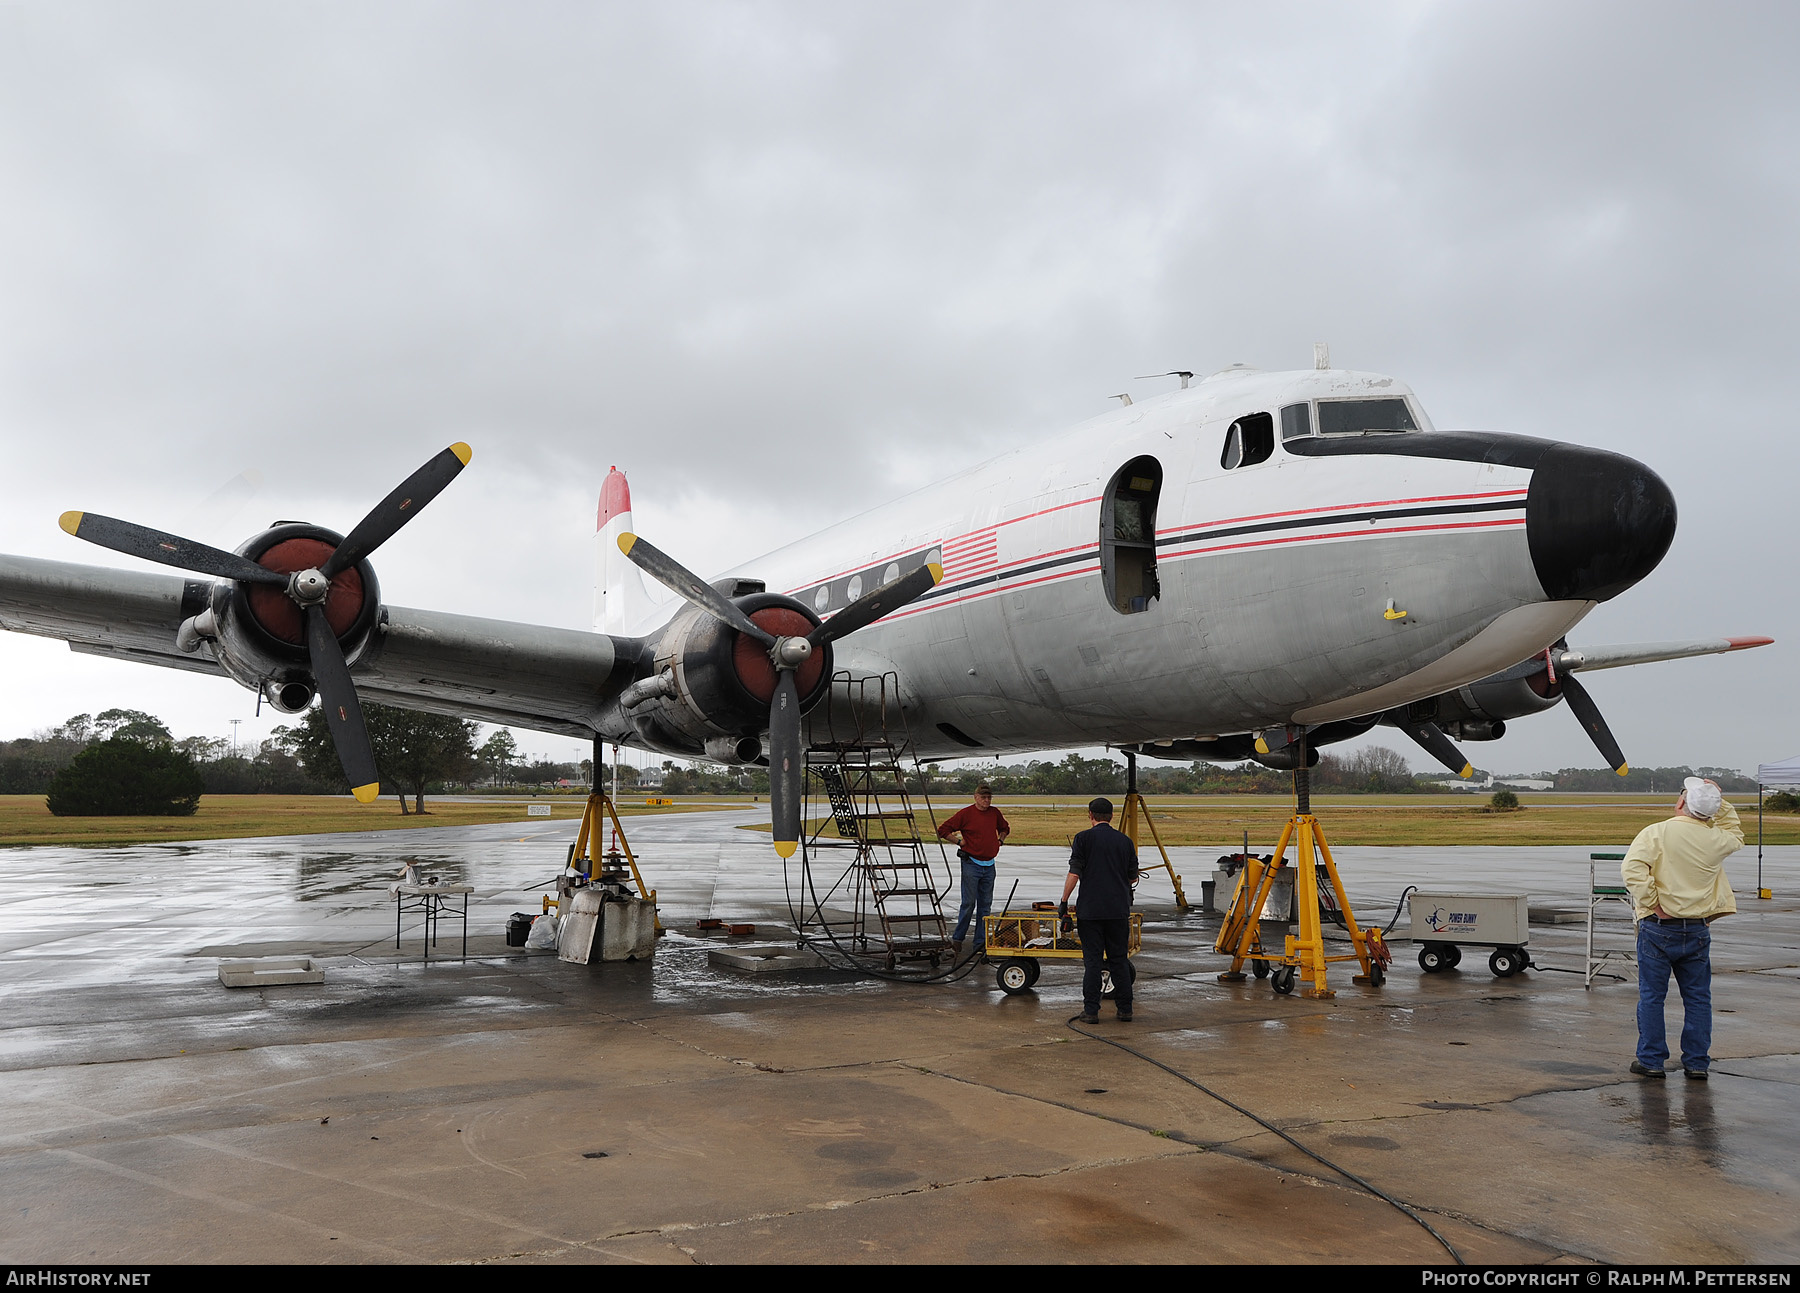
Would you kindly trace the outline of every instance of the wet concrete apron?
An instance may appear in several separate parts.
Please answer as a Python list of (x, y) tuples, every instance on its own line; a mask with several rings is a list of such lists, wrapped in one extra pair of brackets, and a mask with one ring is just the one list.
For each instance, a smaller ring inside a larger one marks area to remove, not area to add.
[[(11, 1261), (1437, 1261), (1447, 1256), (1419, 1226), (1190, 1086), (1063, 1026), (1080, 1005), (1077, 968), (1050, 965), (1033, 994), (1004, 998), (985, 968), (952, 985), (895, 987), (834, 972), (749, 977), (709, 968), (698, 917), (787, 924), (781, 866), (733, 811), (629, 822), (672, 931), (652, 963), (578, 967), (503, 946), (502, 925), (558, 870), (574, 829), (545, 823), (97, 850), (33, 849), (0, 853), (0, 1252)], [(1745, 914), (1715, 928), (1716, 1075), (1709, 1084), (1629, 1078), (1635, 986), (1549, 970), (1494, 980), (1480, 954), (1448, 974), (1422, 975), (1403, 942), (1390, 983), (1319, 1002), (1216, 981), (1212, 918), (1176, 916), (1160, 872), (1146, 879), (1136, 1023), (1098, 1026), (1250, 1108), (1425, 1213), (1470, 1261), (1795, 1261), (1796, 1199), (1800, 902), (1739, 897)], [(1342, 850), (1338, 859), (1362, 916), (1386, 920), (1404, 884), (1531, 892), (1533, 905), (1581, 911), (1586, 850)], [(416, 924), (396, 957), (387, 882), (406, 857), (473, 886), (469, 960), (421, 960)], [(291, 952), (323, 958), (325, 985), (232, 991), (217, 984), (217, 957)], [(1005, 853), (999, 895), (1021, 876), (1018, 902), (1057, 895), (1064, 856), (1049, 848)], [(1533, 926), (1538, 962), (1578, 970), (1583, 929)], [(1777, 893), (1800, 893), (1800, 850), (1781, 849), (1765, 865)], [(1177, 858), (1192, 896), (1220, 846)], [(1740, 895), (1752, 893), (1754, 855), (1730, 864)], [(1608, 936), (1623, 942), (1631, 926), (1611, 915)]]

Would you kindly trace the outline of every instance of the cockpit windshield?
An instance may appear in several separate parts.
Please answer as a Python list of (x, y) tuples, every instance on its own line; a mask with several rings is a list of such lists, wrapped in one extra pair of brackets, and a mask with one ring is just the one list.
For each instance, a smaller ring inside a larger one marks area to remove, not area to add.
[(1327, 435), (1414, 431), (1419, 429), (1405, 399), (1390, 397), (1368, 399), (1320, 400), (1317, 404), (1319, 434)]

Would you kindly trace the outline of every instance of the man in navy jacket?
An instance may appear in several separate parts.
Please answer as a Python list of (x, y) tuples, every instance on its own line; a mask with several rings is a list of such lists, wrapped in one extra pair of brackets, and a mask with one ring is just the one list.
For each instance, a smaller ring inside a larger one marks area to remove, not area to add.
[(1132, 971), (1128, 958), (1130, 911), (1139, 870), (1135, 846), (1128, 837), (1112, 828), (1113, 805), (1107, 798), (1095, 798), (1089, 805), (1090, 828), (1075, 836), (1059, 914), (1067, 917), (1069, 895), (1080, 885), (1077, 920), (1084, 962), (1082, 1023), (1098, 1023), (1102, 967), (1111, 974), (1118, 1017), (1123, 1023), (1132, 1020)]

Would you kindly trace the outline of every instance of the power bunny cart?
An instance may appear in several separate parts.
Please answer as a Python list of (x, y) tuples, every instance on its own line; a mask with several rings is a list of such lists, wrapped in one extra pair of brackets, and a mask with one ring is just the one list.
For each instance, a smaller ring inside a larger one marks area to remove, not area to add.
[(1419, 946), (1418, 963), (1428, 974), (1451, 970), (1460, 962), (1463, 946), (1493, 948), (1488, 965), (1495, 977), (1512, 977), (1531, 965), (1529, 950), (1528, 896), (1513, 895), (1424, 892), (1415, 890), (1409, 897), (1412, 941)]
[[(1047, 960), (1082, 960), (1083, 954), (1079, 937), (1073, 928), (1065, 933), (1060, 930), (1060, 922), (1053, 903), (1028, 911), (1008, 911), (986, 917), (986, 954), (996, 965), (996, 983), (1008, 996), (1030, 991), (1040, 977), (1041, 963)], [(1130, 916), (1127, 950), (1128, 957), (1137, 955), (1141, 944), (1142, 914), (1134, 911)], [(1102, 996), (1112, 995), (1111, 972), (1102, 971)]]

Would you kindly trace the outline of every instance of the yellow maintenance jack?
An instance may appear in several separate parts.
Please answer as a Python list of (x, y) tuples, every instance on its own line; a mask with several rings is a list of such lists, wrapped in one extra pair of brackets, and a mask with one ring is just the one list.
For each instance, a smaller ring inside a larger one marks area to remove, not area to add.
[[(570, 850), (567, 866), (588, 885), (622, 884), (628, 873), (639, 897), (654, 904), (657, 891), (646, 886), (610, 796), (598, 790), (588, 797), (576, 840)], [(613, 831), (610, 848), (598, 857), (602, 865), (597, 872), (592, 863), (604, 828), (609, 820)], [(559, 884), (556, 902), (559, 916), (567, 914), (566, 906), (577, 883)], [(657, 914), (655, 925), (656, 936), (661, 938), (666, 932)], [(552, 900), (547, 894), (544, 907), (547, 911)]]
[(1161, 864), (1170, 876), (1179, 912), (1186, 914), (1190, 909), (1184, 893), (1181, 876), (1175, 872), (1168, 854), (1160, 839), (1147, 806), (1137, 787), (1137, 753), (1133, 750), (1124, 748), (1128, 771), (1128, 784), (1119, 829), (1131, 840), (1134, 847), (1138, 846), (1140, 814), (1143, 823), (1148, 826), (1162, 860)]
[[(1247, 855), (1246, 868), (1217, 939), (1214, 951), (1233, 956), (1231, 968), (1217, 977), (1223, 982), (1243, 982), (1246, 962), (1272, 969), (1272, 987), (1283, 996), (1294, 991), (1296, 974), (1307, 982), (1300, 995), (1325, 1000), (1336, 994), (1327, 984), (1328, 964), (1334, 961), (1358, 961), (1363, 972), (1352, 981), (1380, 987), (1391, 956), (1378, 928), (1362, 930), (1355, 921), (1321, 826), (1311, 812), (1307, 742), (1303, 734), (1294, 744), (1296, 813), (1287, 823), (1269, 864)], [(1281, 953), (1265, 950), (1261, 944), (1260, 916), (1272, 892), (1277, 892), (1291, 843), (1296, 852), (1292, 886), (1299, 933), (1288, 935)], [(1325, 882), (1353, 946), (1352, 954), (1326, 955), (1322, 926), (1320, 881)]]

